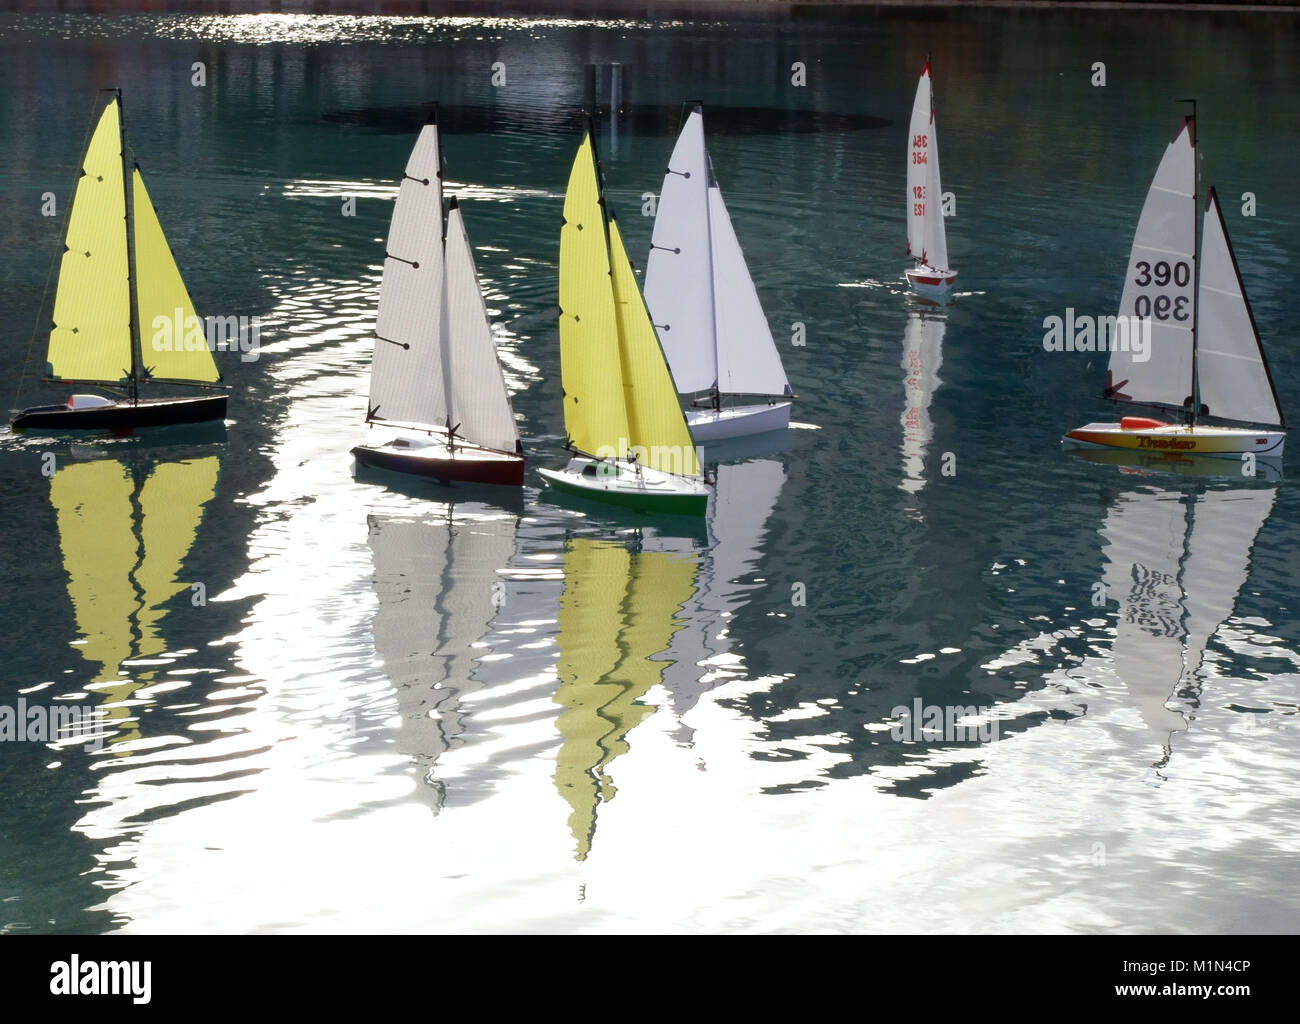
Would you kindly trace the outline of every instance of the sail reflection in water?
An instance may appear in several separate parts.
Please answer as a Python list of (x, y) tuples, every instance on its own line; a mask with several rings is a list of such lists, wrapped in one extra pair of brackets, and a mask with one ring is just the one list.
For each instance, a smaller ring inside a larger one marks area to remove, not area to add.
[(1186, 495), (1177, 491), (1141, 490), (1118, 495), (1100, 530), (1106, 542), (1103, 576), (1107, 599), (1119, 602), (1112, 651), (1114, 668), (1144, 724), (1158, 735), (1167, 752), (1172, 734), (1187, 729), (1189, 707), (1175, 711), (1167, 705), (1184, 697), (1194, 702), (1199, 695), (1206, 645), (1232, 611), (1238, 594), (1248, 575), (1251, 549), (1272, 508), (1276, 488), (1211, 490)]
[(472, 675), (479, 653), (474, 648), (488, 631), (502, 592), (498, 573), (505, 569), (516, 548), (515, 519), (463, 522), (411, 520), (370, 516), (368, 522), (378, 606), (373, 627), (375, 648), (394, 687), (400, 719), (396, 739), (397, 750), (414, 761), (419, 775), (418, 797), (439, 812), (446, 792), (435, 774), (438, 757), (457, 746), (464, 727), (461, 705), (465, 695), (479, 688)]
[(946, 326), (943, 318), (912, 309), (908, 314), (903, 343), (904, 390), (906, 402), (901, 418), (903, 479), (900, 488), (910, 493), (917, 493), (926, 485), (925, 457), (934, 432), (929, 410), (934, 392), (941, 382), (937, 372), (942, 363), (942, 344)]
[[(748, 602), (750, 593), (764, 584), (751, 578), (759, 564), (768, 522), (785, 482), (785, 468), (782, 462), (767, 458), (716, 466), (712, 513), (708, 522), (708, 548), (700, 555), (698, 585), (686, 603), (683, 628), (675, 633), (668, 655), (672, 660), (662, 680), (671, 697), (673, 712), (679, 720), (695, 706), (703, 693), (746, 673), (742, 657), (734, 650), (730, 630), (732, 617)], [(683, 725), (677, 738), (688, 743), (693, 732)]]
[(565, 541), (564, 584), (558, 613), (559, 683), (553, 700), (565, 708), (556, 722), (564, 741), (557, 755), (555, 785), (572, 810), (568, 821), (576, 843), (576, 858), (583, 861), (591, 849), (599, 804), (611, 800), (617, 791), (608, 769), (613, 761), (630, 748), (626, 736), (655, 709), (641, 699), (661, 680), (668, 662), (660, 658), (684, 623), (680, 612), (696, 590), (697, 555), (668, 549), (673, 542), (645, 539), (631, 549), (618, 543), (575, 536)]
[(81, 654), (95, 669), (87, 689), (104, 695), (103, 710), (113, 731), (106, 740), (117, 747), (139, 738), (139, 724), (128, 703), (133, 692), (153, 680), (154, 671), (124, 672), (123, 663), (156, 657), (168, 648), (160, 628), (169, 601), (191, 585), (179, 579), (182, 565), (195, 540), (205, 507), (215, 494), (219, 464), (216, 455), (181, 461), (104, 458), (62, 465), (51, 478), (50, 501), (55, 509), (69, 592), (76, 620)]

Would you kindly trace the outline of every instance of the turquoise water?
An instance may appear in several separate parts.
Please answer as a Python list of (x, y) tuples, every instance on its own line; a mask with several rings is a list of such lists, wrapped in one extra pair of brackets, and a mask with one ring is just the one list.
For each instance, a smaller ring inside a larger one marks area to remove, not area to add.
[[(1300, 409), (1290, 262), (1300, 197), (1293, 173), (1298, 23), (1278, 16), (993, 11), (734, 24), (214, 17), (24, 17), (0, 19), (0, 188), (5, 196), (0, 382), (13, 396), (60, 234), (39, 212), (44, 191), (68, 198), (97, 87), (120, 85), (135, 151), (199, 312), (262, 318), (259, 359), (221, 358), (232, 396), (225, 440), (2, 438), (0, 481), (7, 635), (1, 704), (59, 704), (103, 712), (100, 743), (5, 742), (0, 749), (0, 928), (7, 931), (480, 930), (1286, 930), (1295, 928), (1299, 804), (1293, 783), (1300, 668), (1297, 502), (1290, 473), (1240, 481), (1086, 463), (1059, 452), (1061, 433), (1104, 414), (1099, 359), (1042, 350), (1043, 319), (1067, 310), (1113, 314), (1144, 189), (1189, 95), (1198, 97), (1205, 179), (1217, 184), (1284, 410)], [(516, 503), (355, 475), (348, 449), (361, 442), (375, 302), (391, 200), (424, 103), (441, 101), (448, 188), (460, 197), (532, 468), (563, 462), (555, 304), (559, 218), (588, 62), (623, 62), (628, 119), (600, 140), (609, 196), (638, 266), (650, 241), (641, 195), (658, 189), (683, 99), (704, 98), (714, 165), (799, 402), (785, 445), (725, 453), (706, 530), (637, 521), (551, 504), (532, 470)], [(961, 293), (952, 307), (922, 310), (903, 294), (903, 154), (915, 74), (932, 53), (945, 184), (957, 201), (947, 234)], [(920, 709), (971, 709), (970, 732), (890, 734), (918, 699)], [(1239, 216), (1242, 193), (1256, 194), (1257, 216)], [(795, 60), (809, 69), (805, 88), (789, 84)]]

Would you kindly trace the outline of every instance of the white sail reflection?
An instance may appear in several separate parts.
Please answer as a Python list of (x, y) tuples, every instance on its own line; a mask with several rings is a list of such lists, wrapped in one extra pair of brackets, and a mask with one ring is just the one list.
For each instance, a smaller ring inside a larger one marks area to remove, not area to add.
[(514, 519), (463, 522), (417, 520), (369, 516), (369, 542), (374, 558), (374, 585), (378, 600), (374, 621), (374, 645), (395, 691), (399, 715), (394, 737), (398, 751), (415, 763), (418, 779), (417, 795), (436, 812), (441, 809), (446, 790), (435, 774), (439, 756), (459, 743), (463, 728), (461, 703), (464, 695), (480, 687), (474, 679), (474, 666), (484, 652), (480, 643), (505, 592), (497, 574), (505, 569), (516, 548)]
[(903, 341), (903, 358), (905, 406), (900, 419), (902, 430), (901, 446), (903, 478), (899, 486), (908, 493), (915, 494), (925, 486), (927, 480), (926, 463), (928, 448), (933, 436), (933, 426), (929, 410), (935, 391), (941, 382), (937, 372), (942, 364), (942, 346), (946, 325), (944, 319), (917, 309), (909, 310)]
[(1031, 662), (1057, 649), (1064, 636), (1084, 637), (1086, 627), (1104, 626), (1107, 636), (1076, 665), (1047, 674), (1048, 691), (1025, 698), (1030, 705), (1066, 701), (1076, 713), (1112, 721), (1127, 729), (1140, 722), (1142, 743), (1161, 747), (1160, 766), (1172, 753), (1174, 737), (1190, 727), (1204, 687), (1213, 674), (1207, 665), (1206, 648), (1233, 613), (1236, 599), (1249, 574), (1253, 544), (1272, 510), (1276, 487), (1181, 491), (1145, 487), (1117, 495), (1102, 524), (1104, 562), (1098, 595), (1105, 599), (1108, 614), (1072, 629), (1024, 641), (984, 667), (992, 672)]

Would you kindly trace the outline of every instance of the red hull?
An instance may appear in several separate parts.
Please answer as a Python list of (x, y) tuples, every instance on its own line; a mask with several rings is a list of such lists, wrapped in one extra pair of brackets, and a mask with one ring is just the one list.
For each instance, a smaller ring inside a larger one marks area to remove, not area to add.
[(372, 468), (405, 473), (441, 481), (508, 486), (523, 486), (525, 463), (524, 457), (492, 452), (477, 452), (470, 450), (458, 450), (455, 455), (436, 454), (419, 450), (396, 450), (387, 446), (376, 448), (359, 446), (351, 450), (359, 464)]

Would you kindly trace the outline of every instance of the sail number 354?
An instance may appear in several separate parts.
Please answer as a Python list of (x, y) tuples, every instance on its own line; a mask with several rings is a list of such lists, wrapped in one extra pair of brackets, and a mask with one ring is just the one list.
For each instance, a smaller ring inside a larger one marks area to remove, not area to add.
[[(1187, 287), (1191, 279), (1191, 268), (1187, 262), (1180, 261), (1172, 265), (1165, 261), (1159, 261), (1153, 265), (1147, 261), (1140, 261), (1135, 264), (1136, 276), (1133, 282), (1140, 287), (1145, 288), (1153, 284), (1160, 289), (1172, 284), (1179, 288)], [(1190, 316), (1190, 296), (1172, 296), (1161, 294), (1154, 295), (1140, 294), (1135, 298), (1133, 314), (1139, 317), (1153, 316), (1158, 320), (1169, 320), (1186, 321)]]

